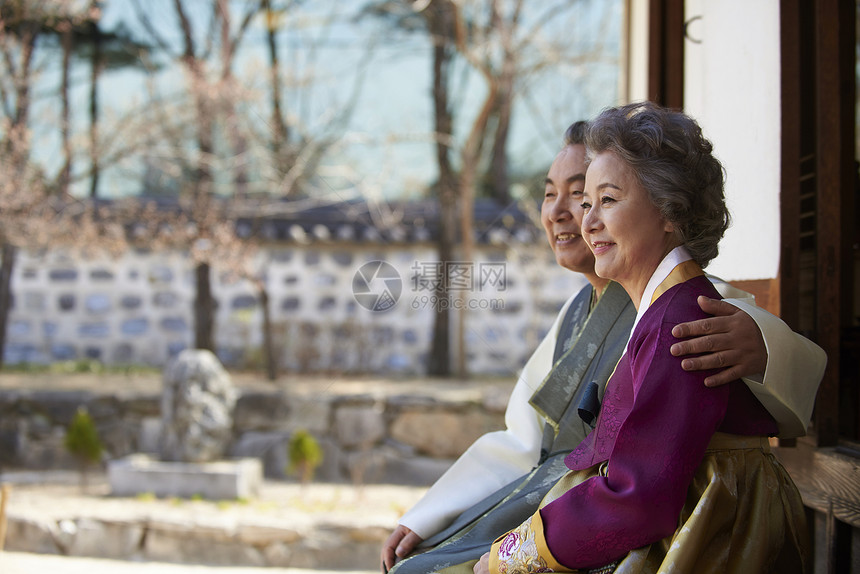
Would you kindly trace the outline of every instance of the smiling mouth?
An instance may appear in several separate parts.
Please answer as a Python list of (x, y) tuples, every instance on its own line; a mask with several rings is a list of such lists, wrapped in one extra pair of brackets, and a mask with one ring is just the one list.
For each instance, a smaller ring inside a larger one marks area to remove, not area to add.
[(603, 241), (591, 242), (591, 248), (595, 256), (601, 255), (605, 252), (610, 248), (615, 245), (613, 242)]
[(578, 234), (566, 233), (562, 233), (555, 236), (556, 241), (562, 241), (560, 242), (568, 241), (582, 237)]

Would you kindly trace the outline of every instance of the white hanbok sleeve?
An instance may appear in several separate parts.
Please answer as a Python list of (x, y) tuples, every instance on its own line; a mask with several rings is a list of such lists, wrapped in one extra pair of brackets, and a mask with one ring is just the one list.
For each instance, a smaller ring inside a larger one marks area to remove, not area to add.
[(544, 420), (528, 403), (531, 397), (551, 370), (557, 333), (561, 319), (572, 301), (572, 296), (563, 307), (548, 333), (538, 346), (526, 364), (513, 390), (506, 409), (505, 417), (506, 429), (488, 433), (478, 438), (433, 485), (422, 498), (398, 521), (425, 540), (448, 526), (454, 519), (471, 506), (532, 469), (539, 462)]
[(811, 418), (818, 387), (822, 379), (827, 360), (826, 353), (816, 344), (790, 329), (780, 318), (757, 306), (751, 295), (726, 283), (714, 281), (715, 286), (727, 302), (747, 313), (757, 324), (761, 332), (768, 354), (766, 370), (760, 380), (748, 377), (743, 380), (775, 419), (779, 427), (779, 438), (792, 438), (805, 435)]

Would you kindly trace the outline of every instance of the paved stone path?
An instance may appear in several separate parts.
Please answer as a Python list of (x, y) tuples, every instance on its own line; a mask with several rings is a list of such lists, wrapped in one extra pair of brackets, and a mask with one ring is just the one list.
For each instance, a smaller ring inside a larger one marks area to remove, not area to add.
[(246, 567), (215, 567), (195, 565), (184, 565), (159, 562), (134, 562), (91, 558), (73, 557), (15, 552), (0, 552), (0, 571), (4, 574), (23, 574), (46, 573), (71, 574), (377, 574), (375, 570), (319, 570)]
[[(96, 574), (82, 559), (111, 559), (115, 570), (118, 559), (124, 573), (136, 574), (149, 563), (176, 563), (217, 566), (219, 574), (239, 574), (269, 566), (265, 572), (340, 571), (375, 572), (381, 545), (402, 514), (417, 501), (427, 488), (375, 484), (358, 487), (345, 484), (306, 484), (265, 481), (259, 497), (248, 501), (218, 501), (112, 497), (104, 475), (91, 476), (85, 493), (81, 491), (75, 471), (8, 473), (0, 475), (0, 483), (8, 484), (6, 554), (0, 553), (0, 573), (25, 572), (76, 572)], [(200, 565), (193, 569), (176, 569), (175, 574), (208, 571)], [(66, 561), (58, 568), (48, 568), (52, 560)], [(45, 568), (31, 566), (40, 560), (45, 561)], [(174, 570), (156, 570), (171, 574)]]

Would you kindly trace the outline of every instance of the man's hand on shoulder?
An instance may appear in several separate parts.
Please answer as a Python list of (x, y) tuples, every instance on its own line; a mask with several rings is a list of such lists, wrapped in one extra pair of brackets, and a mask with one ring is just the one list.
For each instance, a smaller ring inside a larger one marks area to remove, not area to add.
[(726, 302), (700, 296), (697, 301), (701, 309), (714, 316), (695, 321), (679, 324), (673, 328), (672, 335), (679, 339), (686, 339), (672, 345), (671, 352), (674, 356), (700, 355), (696, 357), (685, 357), (682, 362), (682, 368), (688, 371), (717, 369), (723, 370), (705, 379), (705, 384), (710, 387), (718, 386), (743, 377), (747, 377), (763, 373), (767, 365), (767, 351), (760, 331), (754, 320), (742, 310)]

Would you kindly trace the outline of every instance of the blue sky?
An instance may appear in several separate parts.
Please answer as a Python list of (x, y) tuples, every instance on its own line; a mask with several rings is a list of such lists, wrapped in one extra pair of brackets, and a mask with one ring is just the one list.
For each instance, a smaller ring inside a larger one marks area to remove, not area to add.
[[(432, 128), (431, 71), (431, 46), (425, 36), (395, 33), (378, 21), (364, 20), (357, 23), (351, 17), (366, 0), (313, 0), (288, 22), (282, 56), (286, 68), (312, 71), (318, 77), (313, 91), (288, 91), (288, 101), (303, 118), (308, 130), (318, 129), (326, 122), (325, 112), (341, 103), (353, 84), (354, 71), (366, 62), (367, 67), (359, 101), (344, 134), (344, 139), (327, 160), (330, 188), (339, 189), (343, 183), (337, 174), (347, 173), (350, 184), (359, 182), (362, 193), (383, 197), (416, 196), (435, 178), (436, 169), (430, 134)], [(562, 66), (534, 76), (519, 92), (509, 145), (511, 170), (529, 172), (545, 169), (557, 151), (564, 128), (573, 121), (593, 115), (602, 108), (617, 103), (617, 60), (622, 6), (620, 0), (576, 0), (576, 8), (542, 27), (541, 43), (558, 42), (574, 51), (602, 43), (601, 62)], [(182, 92), (183, 77), (175, 67), (166, 67), (149, 80), (139, 71), (106, 72), (100, 88), (104, 120), (129, 125), (131, 120), (117, 120), (145, 101), (148, 80), (161, 95)], [(237, 61), (236, 72), (245, 88), (268, 90), (264, 72), (267, 59), (262, 27), (255, 26), (243, 44), (244, 48)], [(456, 136), (462, 139), (484, 93), (483, 80), (461, 64), (455, 77)], [(140, 163), (131, 160), (105, 174), (100, 192), (104, 195), (127, 195), (139, 191)], [(122, 22), (134, 31), (140, 31), (130, 0), (106, 0), (103, 27), (110, 29)], [(174, 42), (180, 39), (172, 19), (172, 2), (165, 0), (140, 0), (151, 11), (154, 25)], [(86, 120), (88, 67), (81, 65), (76, 72), (74, 119), (83, 130)], [(526, 0), (527, 16), (534, 20), (550, 2)], [(191, 17), (199, 20), (208, 0), (188, 0)], [(43, 134), (47, 143), (40, 149), (49, 151), (56, 142), (48, 121)], [(56, 65), (50, 65), (43, 79), (47, 87), (56, 83)], [(334, 10), (338, 23), (330, 29), (319, 24)], [(48, 119), (57, 113), (42, 107), (41, 118)], [(318, 51), (310, 52), (313, 37), (319, 41)], [(261, 108), (258, 117), (268, 118), (268, 111)], [(45, 162), (57, 154), (47, 152)]]

